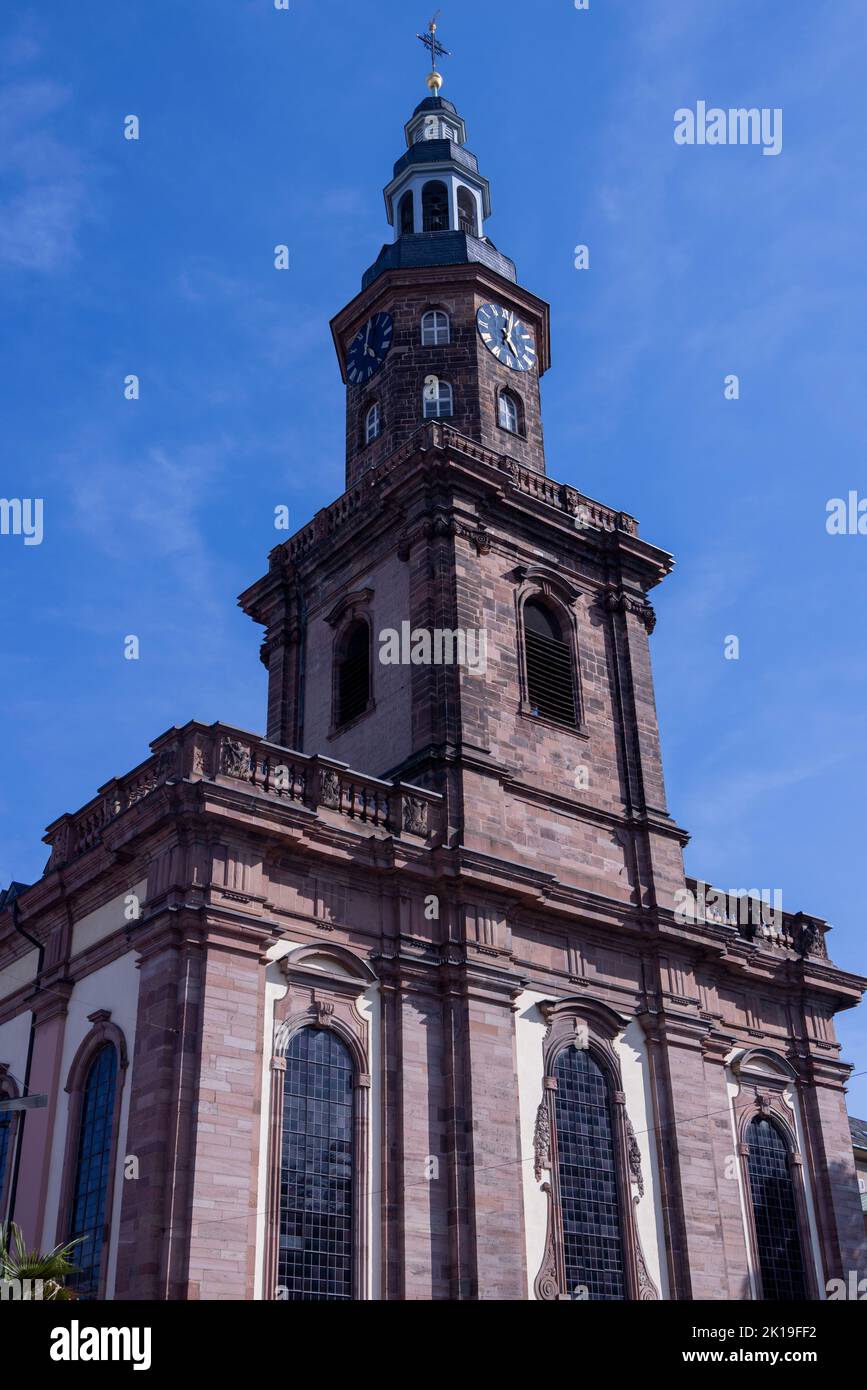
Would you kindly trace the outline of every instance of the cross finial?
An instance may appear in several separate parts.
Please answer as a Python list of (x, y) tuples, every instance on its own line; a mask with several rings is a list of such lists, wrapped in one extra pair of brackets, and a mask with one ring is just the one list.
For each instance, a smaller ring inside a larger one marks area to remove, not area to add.
[(442, 11), (438, 10), (428, 25), (428, 31), (426, 35), (416, 35), (430, 52), (431, 60), (431, 71), (427, 79), (427, 84), (432, 93), (436, 95), (443, 84), (443, 78), (436, 68), (436, 59), (440, 56), (452, 56), (436, 38), (437, 28), (437, 19)]

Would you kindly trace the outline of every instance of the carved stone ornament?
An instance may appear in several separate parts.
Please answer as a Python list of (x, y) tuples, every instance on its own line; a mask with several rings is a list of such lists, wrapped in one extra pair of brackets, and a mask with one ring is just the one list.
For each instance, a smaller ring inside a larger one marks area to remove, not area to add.
[(558, 1278), (554, 1231), (553, 1195), (550, 1182), (542, 1184), (542, 1191), (546, 1194), (548, 1213), (546, 1241), (542, 1261), (534, 1282), (534, 1294), (539, 1301), (557, 1301), (562, 1297)]
[(221, 768), (225, 775), (239, 778), (248, 777), (250, 769), (250, 751), (248, 747), (238, 740), (223, 738)]
[(803, 956), (812, 955), (827, 959), (827, 952), (822, 931), (816, 922), (807, 919), (802, 923), (797, 942), (797, 951)]
[(338, 772), (333, 769), (324, 769), (321, 778), (320, 800), (323, 805), (330, 808), (338, 808), (340, 801), (340, 784)]
[(491, 547), (491, 539), (486, 527), (480, 520), (474, 529), (460, 522), (455, 517), (441, 512), (427, 518), (413, 530), (402, 532), (397, 542), (397, 554), (399, 559), (403, 561), (409, 560), (412, 546), (418, 539), (430, 540), (440, 538), (460, 537), (472, 543), (479, 555), (489, 554)]
[(649, 634), (653, 632), (656, 624), (656, 616), (652, 605), (645, 599), (636, 595), (629, 594), (619, 589), (610, 589), (604, 595), (603, 601), (606, 611), (614, 612), (632, 613), (640, 619)]
[(428, 833), (428, 803), (420, 798), (406, 795), (403, 799), (403, 827), (405, 832), (425, 837)]
[(536, 1181), (541, 1181), (543, 1170), (549, 1170), (551, 1166), (550, 1146), (551, 1142), (550, 1114), (547, 1096), (544, 1094), (537, 1110), (534, 1131), (534, 1169)]
[(640, 1151), (631, 1121), (626, 1114), (628, 1158), (630, 1171), (633, 1179), (637, 1183), (639, 1199), (644, 1197), (644, 1184)]
[(636, 1231), (636, 1255), (640, 1301), (659, 1301), (659, 1292), (648, 1271), (642, 1249), (640, 1239)]
[(316, 1016), (317, 1022), (320, 1027), (324, 1027), (329, 1026), (333, 1018), (335, 1006), (332, 1002), (318, 1000), (314, 1000), (312, 1007)]

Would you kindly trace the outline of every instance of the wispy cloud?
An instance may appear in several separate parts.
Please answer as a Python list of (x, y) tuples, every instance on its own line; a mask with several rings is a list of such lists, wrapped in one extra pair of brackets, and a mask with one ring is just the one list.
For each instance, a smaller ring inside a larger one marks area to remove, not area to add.
[(79, 233), (91, 210), (87, 176), (80, 153), (60, 135), (62, 113), (71, 100), (68, 89), (49, 79), (28, 78), (8, 83), (0, 94), (0, 267), (49, 273), (66, 269), (77, 259)]

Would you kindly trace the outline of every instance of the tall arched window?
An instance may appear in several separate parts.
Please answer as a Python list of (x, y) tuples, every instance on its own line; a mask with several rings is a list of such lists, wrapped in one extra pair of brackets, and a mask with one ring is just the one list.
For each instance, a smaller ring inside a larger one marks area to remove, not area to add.
[(458, 188), (457, 197), (458, 225), (460, 230), (474, 236), (478, 234), (476, 201), (470, 190), (463, 186)]
[(746, 1127), (747, 1165), (760, 1277), (760, 1299), (765, 1300), (804, 1301), (808, 1298), (795, 1192), (789, 1160), (789, 1148), (776, 1124), (768, 1118), (757, 1116)]
[(370, 666), (370, 628), (363, 619), (357, 619), (347, 627), (338, 646), (336, 680), (336, 725), (343, 725), (358, 717), (368, 708), (371, 693)]
[[(14, 1152), (15, 1127), (17, 1118), (17, 1112), (0, 1110), (0, 1222), (4, 1219), (8, 1191), (10, 1183)], [(0, 1100), (14, 1099), (15, 1093), (12, 1083), (0, 1076)]]
[(435, 232), (449, 229), (449, 193), (446, 184), (440, 181), (431, 181), (424, 185), (422, 193), (423, 228), (424, 232)]
[(547, 603), (532, 597), (524, 603), (523, 616), (527, 698), (531, 714), (573, 726), (578, 723), (575, 675), (571, 637), (568, 627)]
[(613, 1301), (627, 1298), (623, 1236), (611, 1100), (607, 1078), (588, 1050), (569, 1046), (559, 1052), (554, 1065), (555, 1080), (554, 1115), (557, 1190), (566, 1285), (570, 1297)]
[(447, 313), (440, 310), (430, 310), (423, 314), (421, 322), (421, 341), (423, 346), (436, 346), (445, 345), (450, 342), (450, 321)]
[(99, 1295), (106, 1230), (106, 1207), (112, 1177), (111, 1164), (114, 1146), (115, 1100), (118, 1064), (117, 1049), (112, 1043), (106, 1042), (94, 1054), (87, 1071), (82, 1091), (68, 1229), (68, 1238), (85, 1237), (74, 1253), (77, 1272), (70, 1281), (79, 1298), (93, 1298)]
[(450, 383), (438, 381), (434, 389), (429, 391), (426, 387), (423, 393), (423, 413), (425, 419), (449, 417), (453, 414), (453, 392)]
[(521, 415), (520, 408), (517, 398), (510, 392), (501, 390), (498, 400), (498, 421), (500, 426), (510, 432), (517, 435), (521, 432)]
[(399, 205), (399, 226), (401, 235), (414, 233), (414, 194), (409, 190), (401, 199)]
[(285, 1053), (286, 1066), (283, 1103), (283, 1124), (277, 1281), (284, 1299), (299, 1301), (345, 1301), (353, 1299), (353, 1061), (346, 1045), (332, 1029), (302, 1027), (291, 1039)]
[(379, 402), (375, 401), (370, 406), (366, 413), (365, 419), (364, 442), (368, 445), (378, 438), (381, 432), (381, 415)]

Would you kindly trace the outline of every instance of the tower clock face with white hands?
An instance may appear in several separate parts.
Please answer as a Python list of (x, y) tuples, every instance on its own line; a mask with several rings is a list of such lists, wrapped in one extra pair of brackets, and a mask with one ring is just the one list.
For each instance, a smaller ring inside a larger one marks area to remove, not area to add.
[(362, 328), (350, 344), (346, 357), (346, 371), (349, 382), (354, 385), (368, 381), (382, 366), (393, 344), (394, 327), (392, 316), (384, 311), (374, 315)]
[(489, 303), (480, 307), (477, 313), (477, 324), (479, 333), (486, 347), (500, 362), (513, 370), (522, 372), (531, 370), (536, 364), (537, 357), (534, 338), (527, 326), (512, 312), (500, 305)]

